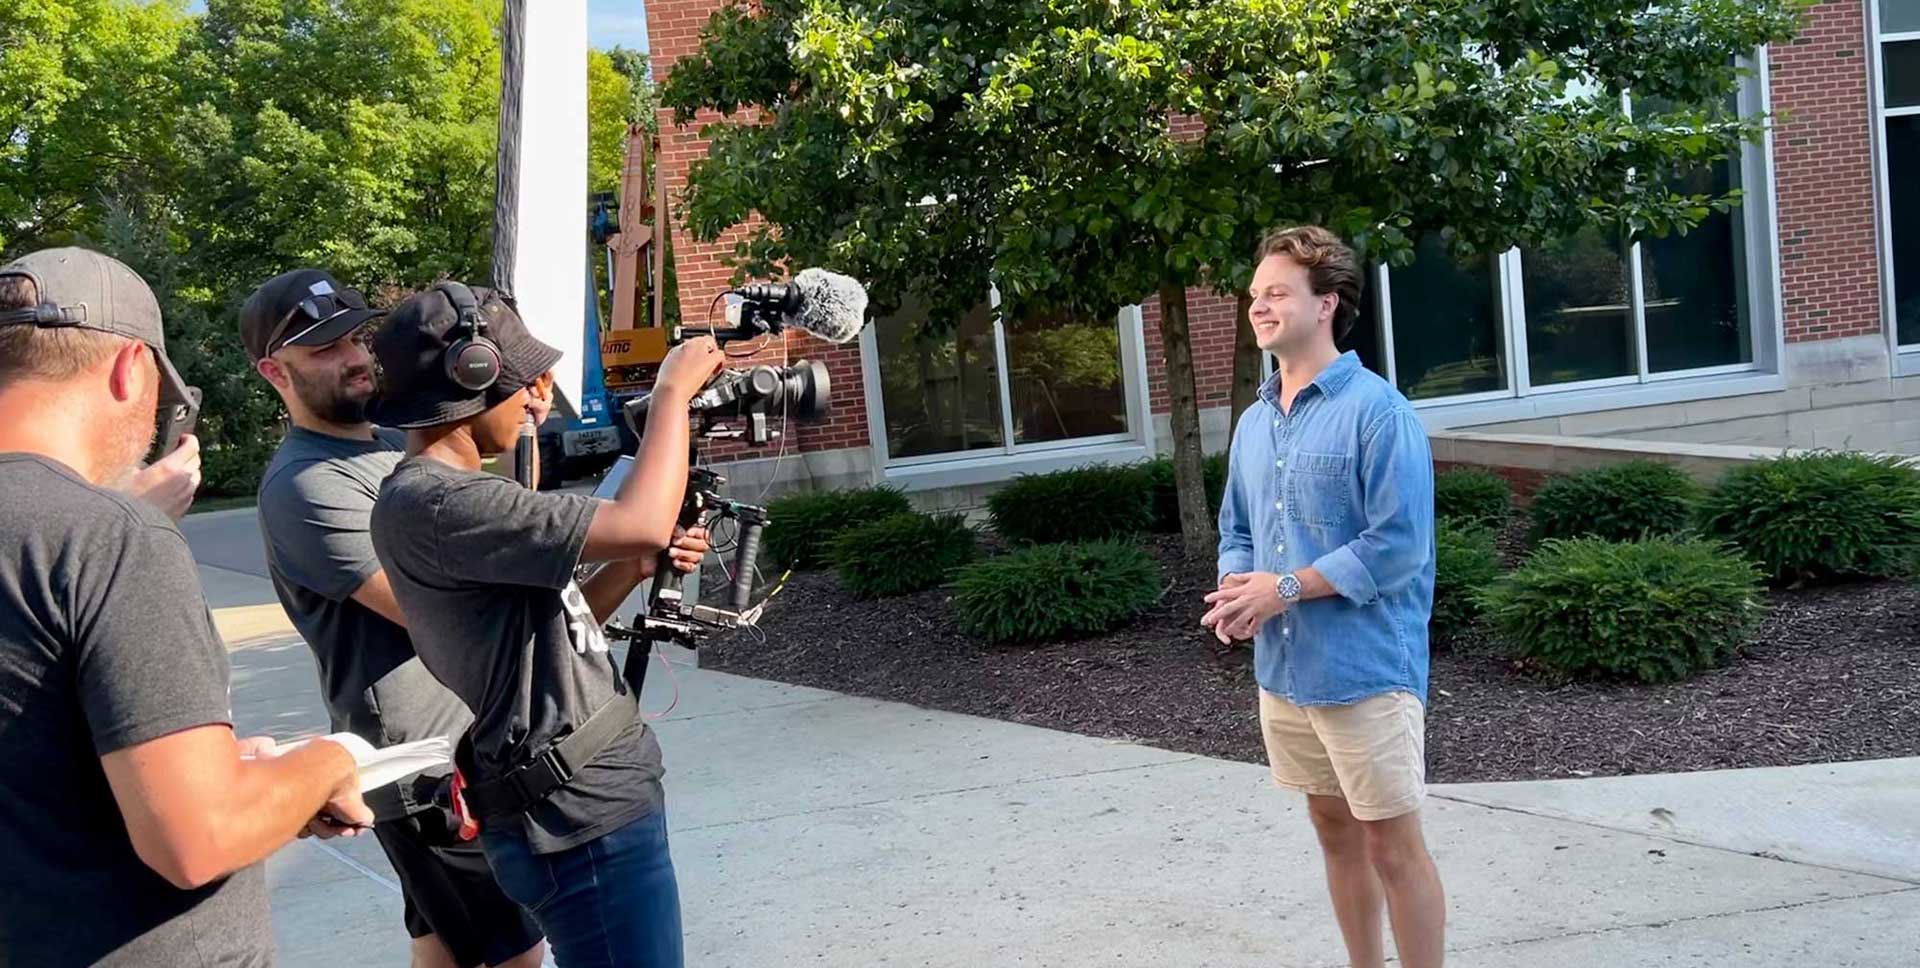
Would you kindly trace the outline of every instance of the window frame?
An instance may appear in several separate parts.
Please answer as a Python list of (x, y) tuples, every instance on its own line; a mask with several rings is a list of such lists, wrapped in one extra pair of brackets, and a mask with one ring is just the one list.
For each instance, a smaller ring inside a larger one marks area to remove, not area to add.
[[(1121, 390), (1127, 425), (1125, 432), (1059, 440), (1019, 443), (1015, 434), (1006, 326), (998, 317), (992, 322), (995, 373), (1003, 442), (996, 447), (900, 457), (891, 455), (878, 347), (877, 324), (863, 328), (859, 342), (874, 482), (897, 483), (913, 488), (950, 486), (994, 478), (979, 475), (981, 468), (993, 468), (1001, 478), (1011, 464), (1030, 464), (1035, 472), (1095, 460), (1103, 461), (1150, 456), (1153, 432), (1145, 353), (1143, 309), (1138, 304), (1120, 308), (1113, 320), (1119, 336)], [(1002, 300), (997, 287), (989, 286), (988, 305), (997, 311)]]
[[(1417, 409), (1444, 412), (1565, 395), (1571, 400), (1621, 396), (1620, 407), (1638, 405), (1627, 400), (1638, 390), (1665, 384), (1698, 384), (1706, 380), (1778, 375), (1784, 353), (1773, 171), (1773, 128), (1769, 123), (1759, 144), (1743, 145), (1736, 159), (1746, 196), (1741, 205), (1742, 219), (1738, 248), (1746, 262), (1735, 275), (1743, 280), (1750, 325), (1750, 362), (1651, 372), (1647, 342), (1643, 245), (1638, 240), (1629, 245), (1622, 259), (1630, 281), (1630, 318), (1633, 328), (1634, 372), (1619, 376), (1535, 386), (1528, 349), (1522, 251), (1516, 246), (1489, 257), (1491, 282), (1495, 290), (1496, 325), (1503, 332), (1508, 378), (1504, 389), (1410, 400)], [(1372, 283), (1378, 287), (1376, 325), (1386, 379), (1399, 388), (1392, 315), (1392, 271), (1385, 263), (1372, 266)], [(1764, 47), (1742, 61), (1755, 72), (1744, 80), (1736, 97), (1742, 116), (1762, 115), (1770, 109), (1768, 58)], [(1622, 94), (1622, 110), (1630, 109), (1626, 95)]]
[(1883, 327), (1894, 377), (1920, 375), (1920, 343), (1901, 344), (1899, 335), (1898, 302), (1893, 257), (1893, 231), (1886, 128), (1891, 118), (1920, 115), (1920, 105), (1889, 107), (1886, 102), (1884, 48), (1889, 43), (1920, 42), (1920, 30), (1889, 32), (1881, 31), (1879, 0), (1862, 0), (1866, 5), (1866, 44), (1870, 48), (1869, 109), (1873, 146), (1871, 161), (1874, 167), (1876, 251), (1879, 274)]

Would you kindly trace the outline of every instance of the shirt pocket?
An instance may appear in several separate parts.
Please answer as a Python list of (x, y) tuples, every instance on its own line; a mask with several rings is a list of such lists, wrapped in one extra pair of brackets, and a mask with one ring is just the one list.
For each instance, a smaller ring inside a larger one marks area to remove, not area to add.
[(1346, 455), (1325, 453), (1297, 452), (1291, 460), (1292, 472), (1289, 478), (1290, 491), (1288, 498), (1295, 519), (1306, 525), (1321, 528), (1338, 528), (1345, 524), (1350, 514), (1353, 458)]

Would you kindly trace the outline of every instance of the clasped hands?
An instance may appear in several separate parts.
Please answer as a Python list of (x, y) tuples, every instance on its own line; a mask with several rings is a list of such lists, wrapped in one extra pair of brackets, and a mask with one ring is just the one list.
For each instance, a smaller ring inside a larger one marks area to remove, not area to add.
[(1201, 618), (1202, 626), (1211, 629), (1222, 644), (1251, 639), (1262, 624), (1285, 611), (1288, 604), (1279, 596), (1277, 575), (1269, 572), (1247, 573), (1230, 573), (1222, 577), (1218, 588), (1205, 596), (1204, 601), (1212, 607)]

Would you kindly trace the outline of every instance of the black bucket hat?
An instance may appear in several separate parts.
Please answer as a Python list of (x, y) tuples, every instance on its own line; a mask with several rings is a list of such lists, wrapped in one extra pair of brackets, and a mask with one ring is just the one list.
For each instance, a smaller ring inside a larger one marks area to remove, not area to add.
[(499, 349), (502, 363), (499, 377), (489, 389), (477, 392), (460, 387), (448, 373), (446, 362), (448, 348), (470, 335), (459, 323), (460, 314), (446, 288), (460, 283), (445, 283), (412, 296), (391, 310), (372, 339), (372, 350), (381, 371), (381, 392), (369, 409), (369, 418), (383, 426), (401, 429), (427, 428), (466, 419), (498, 405), (532, 383), (561, 360), (563, 352), (531, 336), (510, 299), (490, 288), (474, 288), (469, 291), (486, 320), (486, 335)]

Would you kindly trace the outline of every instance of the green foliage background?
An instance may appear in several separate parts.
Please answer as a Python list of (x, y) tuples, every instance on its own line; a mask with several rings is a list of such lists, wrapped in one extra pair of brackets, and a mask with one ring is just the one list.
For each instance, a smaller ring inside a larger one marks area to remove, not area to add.
[[(499, 87), (499, 0), (208, 0), (204, 13), (190, 13), (183, 0), (0, 0), (0, 260), (52, 245), (81, 244), (107, 251), (139, 270), (161, 298), (173, 360), (207, 394), (201, 425), (208, 492), (249, 493), (279, 436), (280, 402), (252, 371), (237, 341), (238, 306), (255, 284), (302, 264), (323, 267), (377, 299), (392, 299), (444, 277), (484, 280), (489, 268)], [(592, 188), (616, 188), (628, 120), (653, 121), (644, 55), (594, 52), (588, 66)]]

